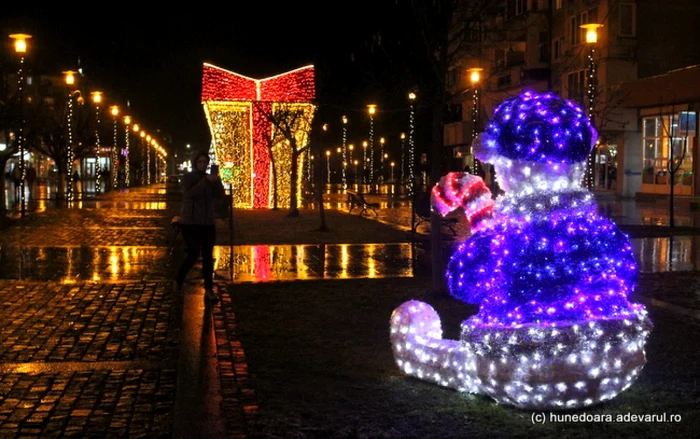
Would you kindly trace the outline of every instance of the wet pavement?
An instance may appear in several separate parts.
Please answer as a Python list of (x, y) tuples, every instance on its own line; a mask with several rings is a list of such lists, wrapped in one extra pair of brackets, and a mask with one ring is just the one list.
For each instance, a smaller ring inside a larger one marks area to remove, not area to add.
[[(179, 199), (161, 185), (77, 200), (71, 209), (57, 209), (37, 201), (23, 221), (16, 220), (0, 232), (0, 437), (34, 436), (95, 437), (245, 437), (245, 420), (257, 411), (255, 393), (248, 376), (245, 354), (236, 334), (235, 318), (226, 306), (204, 306), (202, 286), (194, 279), (188, 280), (183, 296), (173, 296), (170, 282), (180, 249), (168, 224)], [(413, 276), (420, 247), (402, 242), (385, 244), (361, 244), (216, 246), (216, 286), (223, 292), (231, 282), (251, 282)], [(670, 237), (633, 238), (641, 273), (664, 272), (679, 285), (697, 285), (693, 271), (699, 269), (700, 235), (688, 234)], [(601, 199), (601, 211), (622, 225), (662, 225), (669, 220), (663, 204)], [(700, 299), (692, 294), (665, 294), (666, 284), (658, 284), (647, 297), (650, 304), (697, 317)], [(379, 217), (368, 217), (404, 229), (410, 228), (410, 206), (405, 200), (376, 196), (381, 205)], [(692, 227), (699, 223), (697, 212), (687, 209), (676, 217), (676, 225)], [(326, 207), (348, 211), (343, 196), (328, 194)], [(458, 242), (469, 233), (463, 226), (453, 241)], [(417, 230), (425, 235), (427, 224)], [(223, 294), (224, 304), (231, 299)]]
[[(0, 232), (0, 410), (0, 437), (172, 437), (177, 430), (179, 365), (181, 343), (180, 334), (183, 318), (182, 297), (173, 297), (170, 281), (170, 241), (166, 227), (169, 217), (164, 196), (156, 191), (143, 190), (139, 193), (103, 195), (102, 208), (89, 210), (84, 201), (75, 203), (75, 209), (31, 209), (23, 221), (8, 225)], [(198, 295), (197, 289), (185, 295)], [(205, 422), (197, 427), (213, 425)]]

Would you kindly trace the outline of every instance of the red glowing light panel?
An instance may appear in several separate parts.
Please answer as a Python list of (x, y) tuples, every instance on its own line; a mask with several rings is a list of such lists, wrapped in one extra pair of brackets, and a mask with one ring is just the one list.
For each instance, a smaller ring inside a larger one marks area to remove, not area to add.
[(267, 144), (270, 137), (271, 125), (264, 115), (270, 113), (272, 104), (267, 102), (253, 104), (253, 158), (254, 156), (253, 169), (254, 174), (253, 181), (254, 193), (253, 208), (268, 207), (269, 203), (269, 196), (271, 180), (270, 169), (270, 159)]
[(212, 101), (254, 101), (287, 102), (309, 102), (315, 98), (314, 67), (308, 66), (264, 79), (254, 79), (208, 64), (204, 64), (201, 102)]

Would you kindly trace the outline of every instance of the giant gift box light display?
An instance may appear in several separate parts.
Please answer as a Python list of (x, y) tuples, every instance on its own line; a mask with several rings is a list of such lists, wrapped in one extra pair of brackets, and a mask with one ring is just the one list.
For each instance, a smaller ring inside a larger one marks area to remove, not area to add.
[[(265, 208), (273, 206), (273, 175), (268, 143), (282, 137), (274, 135), (274, 124), (269, 118), (281, 114), (295, 114), (300, 111), (305, 113), (305, 117), (295, 117), (293, 123), (298, 150), (306, 145), (314, 110), (312, 101), (315, 97), (314, 66), (308, 66), (263, 79), (254, 79), (205, 63), (203, 67), (203, 78), (201, 99), (211, 132), (216, 160), (220, 166), (223, 183), (233, 183), (233, 202), (236, 207), (247, 208)], [(278, 207), (289, 207), (292, 146), (281, 140), (271, 148), (277, 168)], [(300, 201), (302, 193), (301, 177), (305, 156), (301, 154), (297, 163), (298, 174), (296, 197)]]
[(452, 297), (481, 306), (478, 313), (462, 322), (460, 340), (443, 339), (440, 317), (430, 305), (416, 300), (407, 301), (394, 310), (390, 322), (393, 351), (396, 362), (405, 373), (462, 391), (487, 395), (499, 402), (523, 408), (560, 409), (583, 407), (611, 399), (634, 383), (646, 361), (644, 346), (652, 325), (643, 306), (627, 301), (635, 286), (637, 267), (628, 238), (611, 221), (598, 215), (593, 195), (581, 186), (586, 159), (598, 135), (580, 107), (551, 93), (541, 94), (526, 92), (500, 104), (486, 130), (474, 142), (474, 151), (479, 159), (497, 166), (500, 186), (507, 194), (493, 201), (481, 178), (464, 173), (449, 173), (431, 190), (432, 207), (441, 215), (463, 207), (472, 228), (471, 236), (461, 243), (448, 262), (447, 281)]

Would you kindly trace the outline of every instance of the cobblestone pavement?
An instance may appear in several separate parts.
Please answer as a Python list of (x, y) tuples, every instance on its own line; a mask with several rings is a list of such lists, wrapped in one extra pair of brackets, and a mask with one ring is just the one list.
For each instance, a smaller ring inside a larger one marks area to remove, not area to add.
[[(168, 274), (170, 236), (166, 225), (169, 220), (168, 209), (151, 209), (152, 203), (165, 201), (163, 194), (135, 191), (130, 194), (113, 194), (102, 196), (117, 207), (100, 209), (52, 209), (27, 215), (23, 224), (4, 229), (0, 235), (0, 265), (4, 274), (13, 274), (0, 280), (0, 437), (173, 437), (178, 367), (179, 330), (182, 317), (182, 300), (173, 297)], [(110, 253), (123, 251), (132, 254), (131, 260), (120, 255), (119, 264), (141, 266), (131, 269), (131, 276), (110, 277)], [(88, 268), (70, 265), (86, 258), (69, 256), (91, 251), (97, 258)], [(118, 203), (129, 198), (133, 205), (128, 208)]]

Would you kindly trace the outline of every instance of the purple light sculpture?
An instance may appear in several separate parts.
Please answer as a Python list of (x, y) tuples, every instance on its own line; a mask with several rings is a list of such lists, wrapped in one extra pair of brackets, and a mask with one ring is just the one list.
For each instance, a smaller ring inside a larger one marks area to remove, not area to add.
[(440, 318), (428, 304), (413, 300), (400, 305), (391, 316), (391, 337), (395, 359), (403, 372), (463, 391), (488, 395), (499, 402), (523, 408), (566, 409), (589, 406), (612, 398), (632, 384), (646, 362), (644, 346), (652, 325), (643, 306), (627, 301), (635, 286), (637, 267), (628, 238), (611, 221), (598, 215), (592, 194), (581, 186), (588, 155), (598, 136), (580, 107), (551, 93), (526, 92), (503, 102), (496, 110), (487, 128), (472, 145), (478, 159), (496, 165), (500, 187), (507, 192), (488, 209), (489, 215), (470, 215), (476, 205), (485, 207), (483, 190), (471, 197), (470, 190), (478, 177), (457, 173), (448, 174), (432, 191), (433, 208), (442, 215), (461, 207), (471, 220), (472, 235), (458, 247), (448, 263), (447, 280), (451, 295), (457, 299), (480, 305), (479, 313), (463, 321), (460, 340), (443, 340)]

